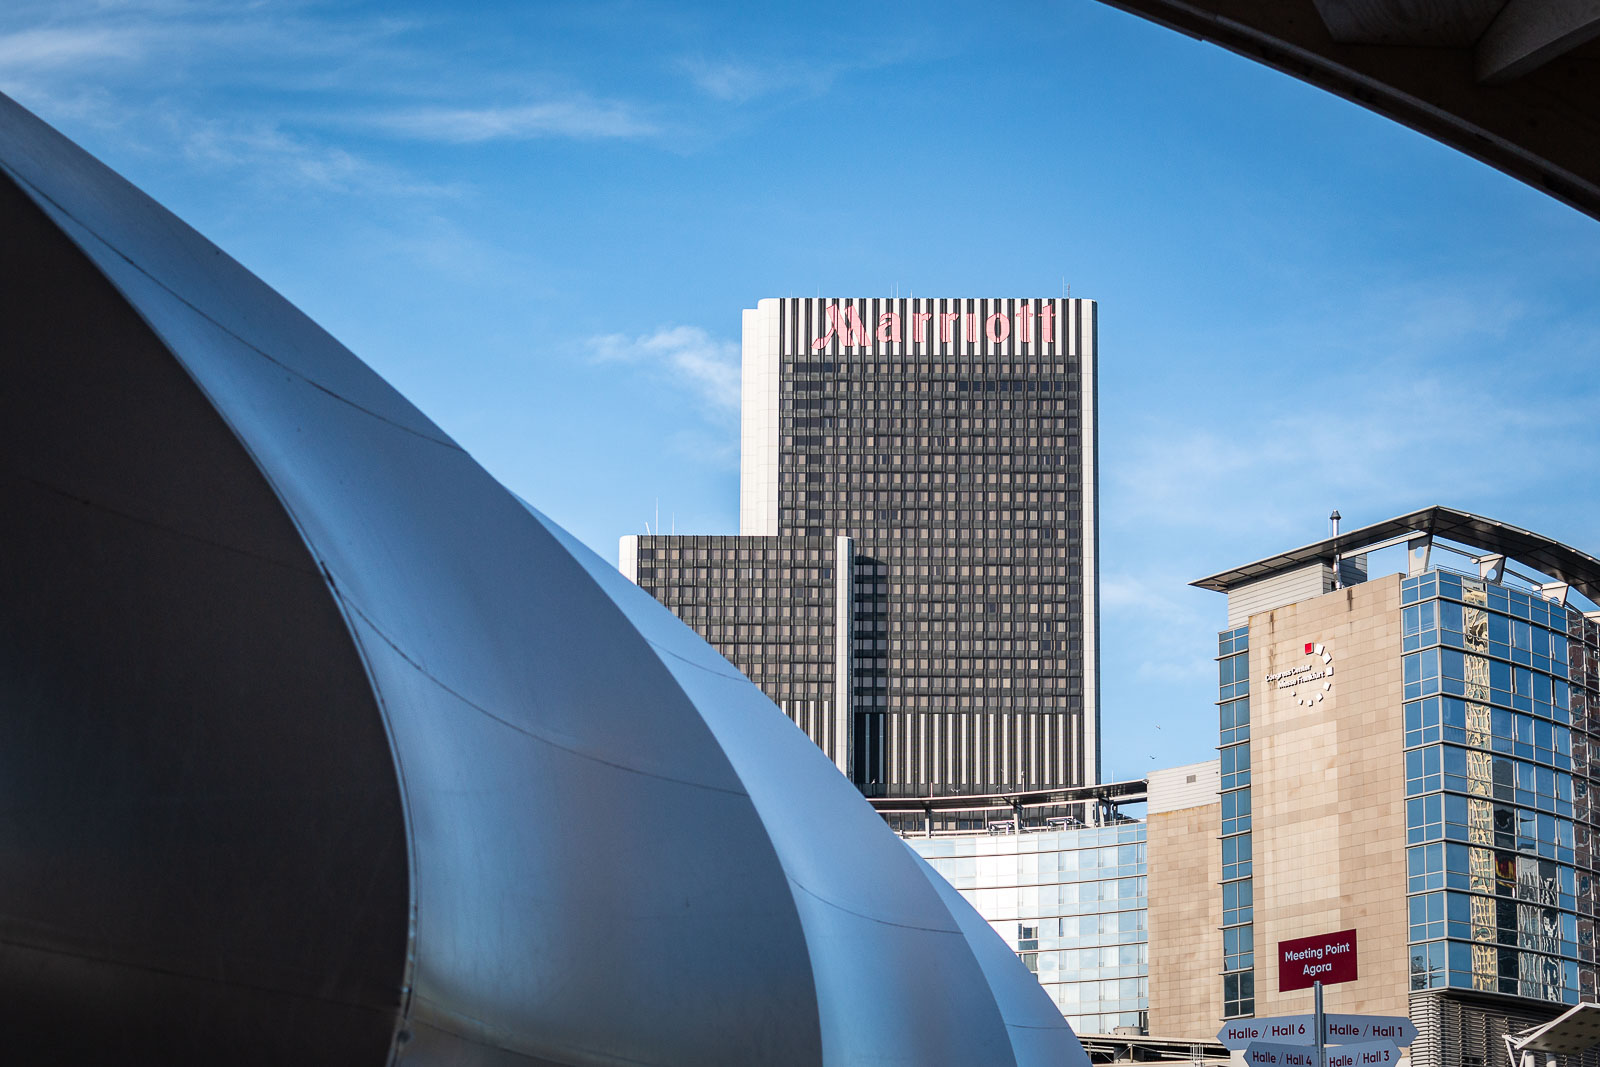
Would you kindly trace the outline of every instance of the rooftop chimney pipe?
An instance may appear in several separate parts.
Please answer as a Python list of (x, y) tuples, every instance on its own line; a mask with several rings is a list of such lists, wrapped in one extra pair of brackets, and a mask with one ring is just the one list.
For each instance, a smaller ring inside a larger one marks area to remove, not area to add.
[[(1341, 561), (1340, 554), (1336, 548), (1333, 559), (1333, 589), (1342, 588)], [(1337, 537), (1339, 533), (1339, 527), (1341, 516), (1336, 508), (1330, 516), (1332, 536)]]

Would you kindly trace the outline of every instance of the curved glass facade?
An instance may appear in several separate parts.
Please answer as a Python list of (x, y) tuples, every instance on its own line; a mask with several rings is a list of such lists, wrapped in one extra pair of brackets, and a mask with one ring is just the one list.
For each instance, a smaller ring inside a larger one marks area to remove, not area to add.
[(906, 839), (906, 843), (919, 853), (983, 915), (1033, 972), (1079, 1034), (1109, 1034), (1120, 1027), (1146, 1028), (1148, 1009), (1148, 968), (1146, 823), (1128, 820), (1113, 825), (1029, 832)]
[(1589, 708), (1595, 708), (1597, 626), (1579, 612), (1536, 594), (1437, 569), (1402, 582), (1407, 861), (1411, 989), (1452, 987), (1569, 1003), (1595, 998), (1593, 868)]

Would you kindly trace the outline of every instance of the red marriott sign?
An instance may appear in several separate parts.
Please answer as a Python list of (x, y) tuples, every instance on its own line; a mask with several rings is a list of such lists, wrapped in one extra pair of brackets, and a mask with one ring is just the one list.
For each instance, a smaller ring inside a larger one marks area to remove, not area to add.
[(936, 331), (938, 341), (943, 344), (959, 341), (975, 342), (984, 339), (995, 344), (1005, 343), (1016, 332), (1019, 345), (1027, 345), (1034, 336), (1034, 323), (1037, 318), (1042, 344), (1053, 344), (1055, 340), (1055, 307), (1047, 301), (1038, 309), (1030, 302), (1019, 303), (1014, 316), (1016, 326), (1013, 332), (1013, 316), (997, 310), (982, 316), (972, 311), (913, 311), (903, 318), (897, 310), (886, 310), (879, 315), (875, 330), (870, 331), (853, 304), (846, 302), (841, 310), (839, 303), (828, 303), (824, 309), (825, 326), (811, 342), (812, 350), (824, 349), (837, 338), (839, 344), (869, 348), (873, 341), (896, 344), (908, 339), (914, 344), (925, 344), (931, 341)]
[(1325, 985), (1356, 980), (1358, 976), (1357, 959), (1357, 932), (1353, 929), (1337, 933), (1314, 936), (1279, 942), (1279, 992), (1285, 992), (1310, 987), (1319, 980)]
[(1096, 311), (1094, 301), (1065, 298), (791, 298), (772, 300), (776, 321), (766, 320), (768, 331), (774, 327), (780, 353), (808, 363), (829, 362), (828, 357), (929, 356), (1021, 356), (1026, 363), (1066, 356), (1093, 357), (1096, 331)]

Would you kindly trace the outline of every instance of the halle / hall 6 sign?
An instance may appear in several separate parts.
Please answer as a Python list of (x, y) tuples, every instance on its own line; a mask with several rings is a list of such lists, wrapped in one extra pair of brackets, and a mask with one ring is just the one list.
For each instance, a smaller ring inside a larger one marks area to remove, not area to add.
[(1357, 932), (1353, 929), (1332, 934), (1314, 936), (1279, 942), (1279, 991), (1284, 992), (1312, 987), (1318, 981), (1326, 985), (1357, 980)]

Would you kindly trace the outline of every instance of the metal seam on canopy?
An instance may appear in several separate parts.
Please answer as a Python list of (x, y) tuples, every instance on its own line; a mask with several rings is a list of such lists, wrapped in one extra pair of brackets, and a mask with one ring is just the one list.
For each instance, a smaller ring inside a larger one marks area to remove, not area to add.
[[(27, 189), (34, 198), (49, 203), (54, 209), (179, 302), (251, 351), (321, 392), (371, 417), (422, 439), (465, 454), (465, 449), (449, 438), (442, 439), (407, 426), (367, 407), (318, 382), (237, 333), (192, 302), (152, 273), (130, 255), (124, 252), (99, 232), (85, 223), (53, 198), (0, 161), (0, 169), (16, 184)], [(114, 280), (100, 271), (131, 307), (138, 311), (138, 304), (124, 293)], [(172, 346), (162, 337), (162, 342), (171, 352)], [(151, 330), (161, 337), (160, 331), (151, 325)], [(337, 344), (337, 340), (322, 332)]]

